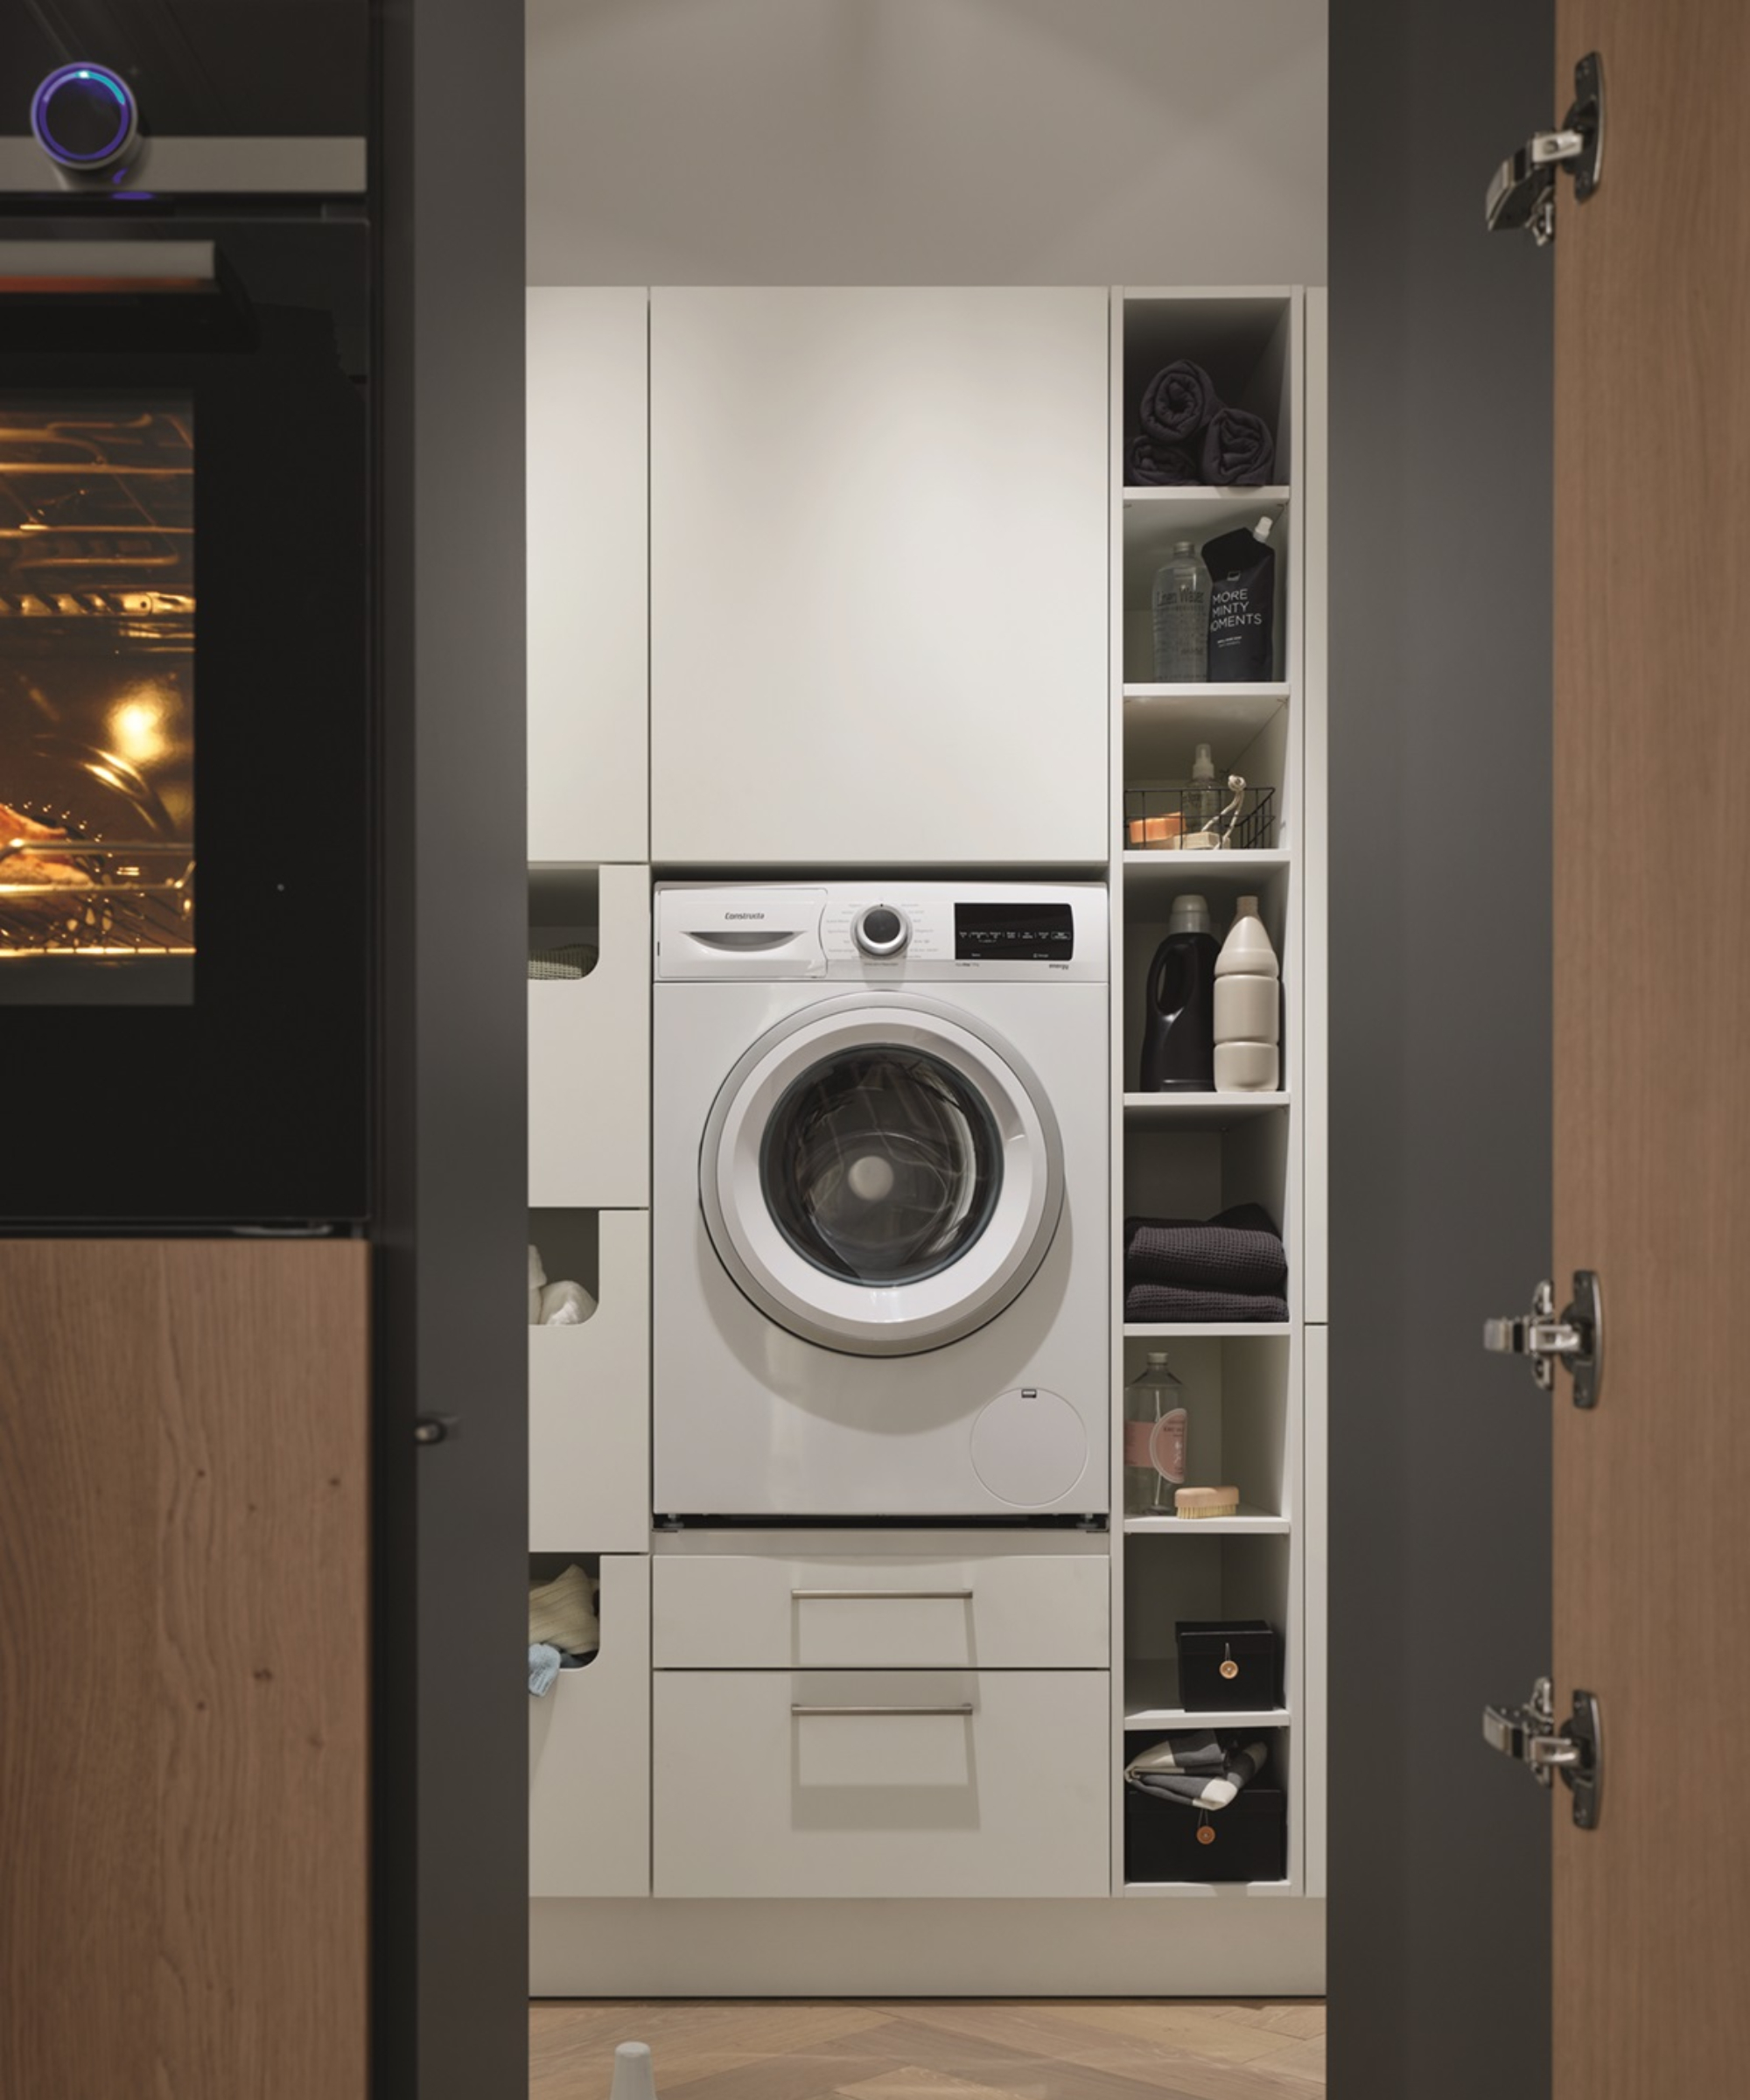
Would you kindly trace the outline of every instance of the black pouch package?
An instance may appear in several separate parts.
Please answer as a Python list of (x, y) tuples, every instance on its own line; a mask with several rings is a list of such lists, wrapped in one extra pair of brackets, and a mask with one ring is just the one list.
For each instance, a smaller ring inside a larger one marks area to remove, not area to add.
[(1273, 676), (1274, 553), (1252, 528), (1242, 528), (1214, 538), (1200, 550), (1210, 577), (1210, 606), (1208, 634), (1207, 675), (1209, 682), (1269, 682)]

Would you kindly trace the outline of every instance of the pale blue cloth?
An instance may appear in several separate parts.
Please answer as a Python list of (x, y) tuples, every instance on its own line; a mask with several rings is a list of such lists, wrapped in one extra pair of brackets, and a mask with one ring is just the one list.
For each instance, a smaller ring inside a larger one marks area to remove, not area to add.
[(550, 1691), (560, 1670), (564, 1658), (559, 1648), (547, 1643), (531, 1643), (528, 1649), (528, 1687), (531, 1696), (542, 1697)]

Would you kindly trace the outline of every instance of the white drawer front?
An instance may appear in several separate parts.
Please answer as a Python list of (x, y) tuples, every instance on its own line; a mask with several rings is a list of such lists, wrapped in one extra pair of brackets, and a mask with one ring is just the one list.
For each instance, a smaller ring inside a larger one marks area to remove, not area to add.
[(595, 1660), (579, 1670), (562, 1670), (548, 1696), (530, 1699), (529, 1889), (532, 1897), (642, 1896), (649, 1892), (649, 1841), (648, 1558), (640, 1556), (605, 1556), (600, 1562), (602, 1647)]
[(1103, 1551), (1019, 1556), (973, 1552), (937, 1556), (906, 1553), (788, 1557), (763, 1553), (658, 1557), (653, 1574), (653, 1656), (658, 1669), (1106, 1669), (1110, 1659), (1110, 1563)]
[(654, 1681), (654, 1894), (671, 1897), (1095, 1897), (1110, 1890), (1110, 1678), (1105, 1671), (769, 1671), (661, 1673)]

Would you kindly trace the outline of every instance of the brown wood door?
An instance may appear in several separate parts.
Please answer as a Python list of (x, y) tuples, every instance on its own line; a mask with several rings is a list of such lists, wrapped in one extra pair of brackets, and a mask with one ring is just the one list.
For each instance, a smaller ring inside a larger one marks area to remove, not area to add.
[(360, 1242), (0, 1241), (0, 2096), (29, 2100), (362, 2100), (366, 2090), (367, 1931), (366, 1802), (368, 1251)]
[(1558, 1714), (1578, 1685), (1601, 1698), (1605, 1754), (1600, 1827), (1575, 1830), (1559, 1787), (1554, 1802), (1554, 2090), (1558, 2100), (1656, 2100), (1750, 2090), (1750, 1830), (1742, 1774), (1750, 1737), (1750, 1435), (1743, 1310), (1750, 1298), (1750, 232), (1740, 122), (1750, 72), (1750, 10), (1739, 0), (1558, 0), (1558, 112), (1566, 107), (1577, 57), (1601, 53), (1606, 95), (1602, 186), (1585, 205), (1557, 185), (1554, 1222), (1558, 1304), (1576, 1266), (1601, 1272), (1606, 1354), (1600, 1406), (1580, 1413), (1558, 1376), (1555, 1400), (1554, 1664)]

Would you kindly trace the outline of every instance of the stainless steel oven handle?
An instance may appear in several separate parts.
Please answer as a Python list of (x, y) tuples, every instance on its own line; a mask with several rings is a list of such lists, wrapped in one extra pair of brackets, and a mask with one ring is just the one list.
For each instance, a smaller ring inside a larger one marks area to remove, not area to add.
[(215, 248), (212, 242), (66, 241), (0, 241), (0, 290), (74, 294), (124, 286), (130, 289), (177, 290), (211, 290), (218, 282)]
[(815, 1704), (793, 1703), (790, 1710), (793, 1717), (806, 1718), (845, 1716), (857, 1717), (886, 1716), (944, 1716), (960, 1718), (970, 1716), (975, 1711), (971, 1701), (959, 1704)]
[(892, 1600), (919, 1599), (922, 1600), (970, 1600), (974, 1592), (970, 1587), (947, 1589), (809, 1588), (792, 1587), (790, 1593), (794, 1601), (815, 1600)]

